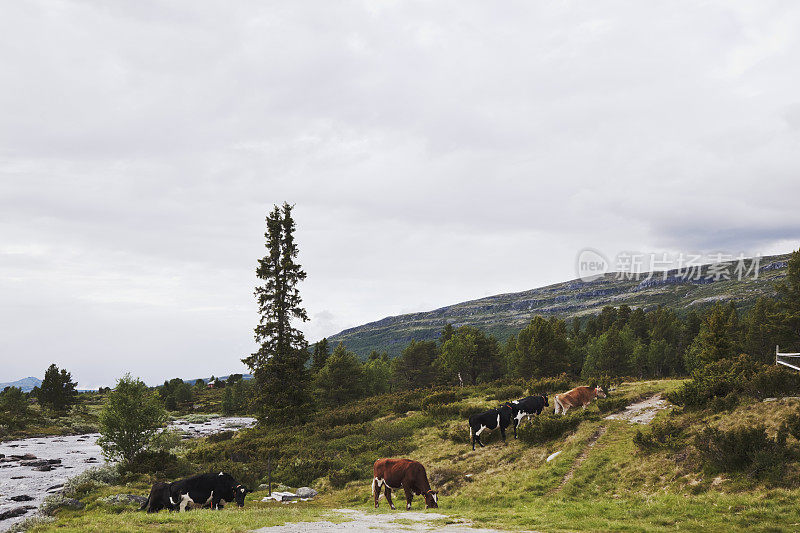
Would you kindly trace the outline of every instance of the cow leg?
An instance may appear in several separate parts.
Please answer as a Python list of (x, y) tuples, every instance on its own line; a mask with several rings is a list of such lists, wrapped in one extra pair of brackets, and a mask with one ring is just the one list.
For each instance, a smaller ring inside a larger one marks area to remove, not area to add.
[(505, 429), (501, 424), (500, 428), (501, 436), (504, 443), (506, 442), (506, 434)]
[(515, 417), (513, 420), (513, 424), (514, 438), (517, 439), (517, 431), (518, 421)]
[(379, 505), (379, 499), (380, 495), (381, 485), (378, 480), (378, 478), (374, 478), (372, 485), (372, 491), (374, 498), (374, 503), (376, 510)]
[(385, 489), (385, 496), (388, 502), (391, 509), (391, 510), (395, 510), (395, 507), (392, 501), (391, 496), (391, 490), (388, 485), (388, 484), (384, 483)]
[(406, 506), (406, 510), (410, 510), (411, 508), (411, 504), (413, 497), (413, 492), (410, 488), (404, 487), (407, 505)]

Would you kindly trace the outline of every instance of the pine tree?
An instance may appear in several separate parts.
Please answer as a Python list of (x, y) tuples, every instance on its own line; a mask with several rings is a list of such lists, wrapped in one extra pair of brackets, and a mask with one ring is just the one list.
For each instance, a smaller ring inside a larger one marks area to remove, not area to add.
[(60, 370), (55, 364), (51, 364), (47, 370), (41, 385), (37, 393), (38, 400), (40, 404), (56, 411), (64, 411), (76, 401), (76, 387), (77, 383), (72, 381), (71, 374), (64, 369)]
[(315, 342), (312, 360), (311, 369), (314, 374), (320, 371), (325, 364), (330, 354), (327, 338), (324, 338), (316, 343)]
[(255, 288), (255, 294), (258, 304), (260, 319), (255, 329), (255, 340), (260, 346), (257, 352), (242, 360), (251, 369), (256, 381), (256, 405), (261, 421), (269, 418), (270, 422), (285, 422), (290, 423), (302, 421), (309, 410), (308, 375), (305, 364), (309, 356), (307, 344), (301, 331), (292, 325), (292, 320), (308, 321), (297, 285), (306, 278), (306, 274), (296, 260), (299, 251), (294, 239), (295, 223), (291, 216), (292, 206), (285, 202), (282, 207), (275, 206), (266, 219), (267, 229), (265, 234), (267, 253), (258, 263), (257, 277), (265, 283)]
[(346, 349), (340, 341), (328, 359), (325, 365), (316, 376), (316, 383), (317, 395), (324, 405), (338, 406), (361, 397), (364, 391), (364, 371), (360, 362), (355, 354)]

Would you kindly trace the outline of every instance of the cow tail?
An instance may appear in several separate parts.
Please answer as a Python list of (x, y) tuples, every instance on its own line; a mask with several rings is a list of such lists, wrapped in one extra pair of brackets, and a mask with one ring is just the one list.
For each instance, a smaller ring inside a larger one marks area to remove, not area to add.
[(147, 500), (143, 503), (139, 510), (140, 511), (145, 511), (149, 508), (150, 504), (150, 496), (148, 496)]

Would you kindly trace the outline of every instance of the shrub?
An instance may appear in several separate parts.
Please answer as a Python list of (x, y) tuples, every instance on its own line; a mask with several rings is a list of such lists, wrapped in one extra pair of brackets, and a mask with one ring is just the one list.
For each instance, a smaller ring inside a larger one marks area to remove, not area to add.
[(63, 487), (62, 494), (67, 497), (72, 498), (78, 498), (86, 495), (103, 486), (119, 483), (121, 479), (120, 468), (116, 465), (105, 465), (87, 470), (67, 480)]
[(331, 485), (335, 488), (343, 488), (347, 483), (361, 478), (362, 474), (359, 470), (353, 467), (344, 467), (331, 472), (328, 476)]
[(685, 443), (684, 428), (680, 425), (672, 418), (655, 419), (650, 425), (649, 429), (643, 431), (639, 428), (633, 438), (634, 444), (641, 449), (648, 450), (663, 448), (675, 448), (679, 447)]
[(796, 412), (789, 415), (784, 421), (781, 426), (781, 430), (783, 434), (791, 434), (795, 439), (800, 440), (800, 411), (796, 411)]
[(602, 413), (615, 412), (623, 409), (631, 403), (631, 399), (621, 396), (619, 397), (608, 397), (604, 399), (597, 399), (598, 412)]
[(326, 411), (317, 415), (313, 424), (319, 427), (326, 428), (345, 425), (358, 424), (370, 421), (377, 417), (378, 413), (372, 410), (366, 409), (359, 403), (354, 403)]
[[(780, 396), (797, 394), (800, 390), (800, 374), (788, 371), (780, 367), (763, 364), (743, 354), (736, 358), (719, 360), (695, 369), (692, 373), (692, 380), (666, 396), (671, 402), (689, 408), (701, 408), (706, 406), (716, 398), (725, 398), (733, 394), (737, 396), (746, 395), (761, 399), (771, 396)], [(713, 407), (717, 410), (731, 409), (735, 399), (731, 397), (715, 403)]]
[(741, 427), (726, 431), (716, 428), (707, 428), (695, 438), (695, 444), (707, 466), (713, 470), (725, 472), (744, 471), (757, 476), (779, 472), (789, 455), (784, 439), (775, 439), (767, 436), (764, 425), (758, 425), (751, 427)]
[(10, 526), (7, 533), (23, 533), (39, 526), (43, 526), (51, 523), (55, 521), (54, 517), (43, 515), (35, 515), (27, 518)]
[(542, 414), (532, 418), (531, 423), (526, 425), (518, 430), (519, 439), (529, 444), (540, 444), (560, 437), (567, 432), (575, 429), (583, 420), (587, 418), (585, 411), (573, 412), (566, 415)]
[(516, 385), (507, 385), (497, 389), (491, 394), (487, 396), (486, 401), (498, 401), (502, 402), (514, 400), (522, 397), (524, 391), (523, 387)]
[(464, 424), (456, 427), (446, 426), (439, 428), (438, 433), (439, 438), (450, 441), (457, 444), (470, 444), (470, 432), (468, 424)]
[(144, 450), (135, 456), (133, 460), (123, 464), (124, 471), (128, 473), (141, 474), (149, 474), (158, 478), (177, 478), (191, 473), (192, 468), (188, 461), (173, 454), (168, 451), (160, 450), (156, 451), (150, 450)]
[(423, 410), (427, 410), (433, 407), (438, 407), (446, 404), (450, 404), (458, 401), (463, 397), (455, 391), (444, 391), (431, 394), (423, 398), (420, 405)]
[(111, 459), (118, 459), (129, 462), (149, 444), (156, 433), (166, 422), (166, 414), (157, 395), (151, 392), (143, 382), (127, 374), (118, 381), (116, 388), (108, 394), (106, 402), (100, 415), (100, 428), (101, 436), (98, 442), (105, 456)]
[(531, 393), (532, 394), (550, 394), (564, 392), (573, 388), (574, 381), (570, 376), (565, 373), (563, 373), (557, 376), (530, 380), (528, 387)]
[(229, 440), (235, 435), (235, 431), (228, 430), (212, 434), (207, 437), (207, 441), (211, 443), (223, 442), (224, 441)]

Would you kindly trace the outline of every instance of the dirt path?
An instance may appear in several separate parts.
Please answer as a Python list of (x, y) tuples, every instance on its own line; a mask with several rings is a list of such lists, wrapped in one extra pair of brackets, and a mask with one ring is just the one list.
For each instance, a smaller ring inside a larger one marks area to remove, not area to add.
[(660, 393), (653, 396), (628, 406), (623, 411), (606, 416), (605, 419), (614, 420), (625, 420), (632, 423), (645, 424), (649, 424), (654, 418), (658, 412), (668, 407), (668, 402), (661, 398)]
[(409, 512), (399, 511), (392, 513), (369, 514), (359, 510), (343, 509), (335, 509), (334, 513), (340, 513), (351, 520), (339, 523), (326, 521), (291, 523), (280, 526), (266, 527), (258, 529), (253, 533), (296, 533), (314, 531), (336, 532), (341, 531), (356, 533), (370, 533), (395, 531), (399, 530), (441, 533), (502, 533), (498, 530), (474, 528), (467, 522), (455, 524), (440, 525), (431, 522), (449, 518), (448, 516), (437, 513)]
[(555, 489), (555, 493), (561, 490), (572, 478), (575, 472), (586, 458), (588, 455), (590, 450), (596, 443), (599, 438), (606, 432), (606, 428), (604, 426), (600, 426), (590, 437), (586, 445), (579, 455), (575, 459), (570, 469), (564, 476), (559, 486)]

